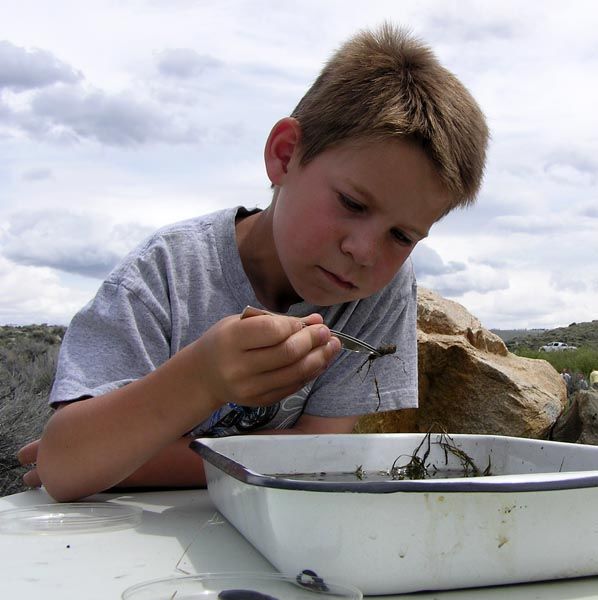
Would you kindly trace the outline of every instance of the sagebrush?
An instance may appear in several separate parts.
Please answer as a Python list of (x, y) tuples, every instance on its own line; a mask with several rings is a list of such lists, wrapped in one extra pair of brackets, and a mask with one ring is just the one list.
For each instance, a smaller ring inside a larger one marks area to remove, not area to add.
[(59, 348), (66, 328), (58, 326), (32, 325), (23, 327), (0, 326), (0, 496), (16, 493), (24, 489), (21, 478), (25, 471), (17, 462), (16, 453), (21, 446), (39, 437), (50, 412), (46, 401), (53, 381)]

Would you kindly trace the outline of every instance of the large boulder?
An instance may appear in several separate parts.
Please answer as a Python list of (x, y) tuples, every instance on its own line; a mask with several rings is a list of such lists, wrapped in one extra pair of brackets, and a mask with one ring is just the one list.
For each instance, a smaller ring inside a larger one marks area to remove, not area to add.
[(493, 434), (535, 438), (547, 438), (551, 429), (567, 403), (566, 386), (556, 370), (546, 361), (519, 357), (509, 352), (501, 339), (487, 329), (460, 304), (443, 298), (430, 290), (419, 288), (418, 307), (419, 408), (369, 415), (360, 419), (356, 427), (357, 432), (423, 432), (443, 429), (450, 433)]
[(598, 391), (592, 390), (577, 391), (572, 397), (570, 405), (566, 411), (559, 417), (552, 430), (550, 438), (556, 441), (569, 442), (598, 445)]

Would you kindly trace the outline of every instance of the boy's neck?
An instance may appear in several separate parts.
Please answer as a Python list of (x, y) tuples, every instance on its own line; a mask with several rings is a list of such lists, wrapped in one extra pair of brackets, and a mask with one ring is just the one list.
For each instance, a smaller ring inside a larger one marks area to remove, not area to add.
[(246, 216), (238, 216), (235, 224), (237, 245), (244, 270), (252, 286), (257, 298), (265, 308), (278, 312), (286, 312), (292, 304), (301, 301), (291, 286), (281, 266), (273, 239), (272, 226), (272, 214), (269, 208)]

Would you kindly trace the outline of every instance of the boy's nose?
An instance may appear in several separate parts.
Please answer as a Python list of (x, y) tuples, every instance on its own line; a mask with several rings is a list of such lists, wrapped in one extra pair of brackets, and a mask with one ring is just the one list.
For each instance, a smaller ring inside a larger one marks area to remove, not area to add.
[(379, 253), (381, 249), (381, 242), (378, 236), (368, 231), (364, 226), (356, 229), (344, 237), (341, 242), (341, 249), (343, 253), (351, 256), (354, 262), (362, 266), (373, 266), (376, 262)]

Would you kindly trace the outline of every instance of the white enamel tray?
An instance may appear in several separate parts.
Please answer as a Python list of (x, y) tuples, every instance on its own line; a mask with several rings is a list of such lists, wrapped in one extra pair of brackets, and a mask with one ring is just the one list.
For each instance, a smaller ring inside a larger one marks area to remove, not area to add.
[[(210, 497), (223, 515), (282, 573), (293, 574), (309, 568), (321, 576), (354, 585), (366, 595), (493, 585), (598, 574), (598, 447), (500, 436), (450, 435), (453, 444), (475, 463), (481, 473), (489, 467), (491, 476), (450, 477), (462, 467), (462, 459), (439, 444), (443, 434), (430, 434), (429, 450), (423, 434), (352, 434), (309, 436), (241, 436), (193, 441), (192, 446), (204, 459)], [(393, 465), (406, 463), (418, 447), (430, 470), (445, 477), (419, 480), (395, 480), (379, 475)]]

